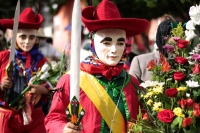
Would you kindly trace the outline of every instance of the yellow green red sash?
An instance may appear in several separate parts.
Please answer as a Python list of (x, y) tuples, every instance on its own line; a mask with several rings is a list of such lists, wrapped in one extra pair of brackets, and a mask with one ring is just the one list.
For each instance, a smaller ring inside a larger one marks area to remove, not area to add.
[[(112, 133), (119, 133), (126, 132), (126, 128), (124, 119), (121, 113), (118, 108), (116, 108), (116, 105), (105, 90), (93, 76), (89, 74), (85, 74), (87, 73), (81, 71), (80, 74), (80, 86), (82, 89), (90, 99), (93, 103), (104, 119), (109, 127), (110, 129), (111, 127), (111, 121), (105, 107), (105, 103), (106, 105), (106, 106), (110, 115), (111, 115), (111, 118), (113, 118), (115, 109), (116, 109), (116, 115), (115, 113), (114, 121), (112, 127)], [(105, 102), (103, 102), (100, 97), (101, 95), (104, 101)], [(98, 92), (95, 90), (98, 89)], [(99, 93), (101, 94), (98, 94)]]

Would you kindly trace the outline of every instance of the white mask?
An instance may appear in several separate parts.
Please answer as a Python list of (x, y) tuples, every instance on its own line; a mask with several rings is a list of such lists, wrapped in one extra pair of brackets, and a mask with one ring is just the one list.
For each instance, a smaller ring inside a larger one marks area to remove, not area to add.
[(126, 33), (124, 30), (120, 29), (104, 29), (97, 31), (94, 36), (94, 45), (96, 53), (98, 57), (105, 65), (110, 66), (114, 66), (118, 64), (118, 63), (121, 59), (125, 49)]
[(17, 37), (16, 40), (18, 47), (22, 50), (26, 52), (29, 52), (33, 47), (36, 41), (36, 36), (37, 30), (35, 29), (19, 29), (17, 33)]

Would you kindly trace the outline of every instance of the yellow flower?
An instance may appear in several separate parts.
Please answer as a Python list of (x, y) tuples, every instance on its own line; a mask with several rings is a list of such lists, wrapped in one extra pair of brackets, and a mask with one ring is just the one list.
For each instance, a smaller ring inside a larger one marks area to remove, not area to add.
[(176, 107), (176, 109), (175, 107), (173, 111), (175, 115), (180, 117), (184, 117), (184, 114), (181, 112), (183, 112), (181, 108), (180, 107)]
[(152, 92), (153, 91), (151, 87), (150, 89), (149, 87), (148, 92)]
[(155, 111), (159, 111), (161, 109), (158, 107), (162, 106), (162, 103), (161, 102), (154, 102), (153, 109)]
[(146, 95), (149, 97), (151, 97), (153, 94), (153, 92), (148, 92)]
[(153, 102), (150, 98), (147, 102), (147, 105), (151, 105)]
[(146, 99), (149, 98), (149, 94), (148, 96), (147, 94), (143, 96), (145, 100)]
[(186, 91), (187, 88), (185, 87), (178, 87), (177, 90), (180, 91)]
[(163, 91), (163, 87), (161, 86), (156, 86), (156, 88), (153, 88), (153, 92), (157, 94), (161, 93), (162, 95)]

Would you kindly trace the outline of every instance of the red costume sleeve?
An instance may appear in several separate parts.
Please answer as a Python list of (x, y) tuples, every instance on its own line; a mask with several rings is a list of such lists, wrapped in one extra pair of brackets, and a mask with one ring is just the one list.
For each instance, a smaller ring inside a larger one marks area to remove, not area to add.
[[(9, 59), (9, 51), (7, 50), (0, 52), (0, 81), (1, 83), (4, 76), (5, 78), (6, 74), (6, 67), (8, 63)], [(5, 92), (0, 91), (0, 99), (3, 99), (4, 93)]]
[[(140, 85), (139, 87), (140, 83), (138, 80), (138, 78), (137, 80), (134, 76), (130, 75), (131, 77), (131, 82), (132, 82), (136, 85), (142, 90), (140, 91), (144, 91), (144, 87), (143, 89)], [(142, 110), (142, 114), (146, 113), (146, 112), (143, 108), (142, 102), (141, 104), (138, 100), (139, 104), (139, 105)], [(136, 91), (135, 92), (138, 96), (138, 92)], [(135, 88), (134, 86), (135, 90), (138, 90)]]
[(9, 59), (9, 53), (11, 53), (7, 50), (0, 52), (0, 80), (1, 82), (2, 78), (6, 76), (6, 67), (8, 63)]
[(53, 97), (52, 104), (49, 112), (45, 119), (45, 126), (48, 133), (62, 133), (64, 128), (67, 123), (67, 117), (65, 111), (65, 110), (67, 107), (68, 106), (70, 97), (69, 96), (69, 87), (70, 89), (69, 82), (69, 75), (67, 74), (63, 76), (62, 76), (58, 83), (56, 88), (60, 89), (59, 90), (55, 92), (54, 96)]

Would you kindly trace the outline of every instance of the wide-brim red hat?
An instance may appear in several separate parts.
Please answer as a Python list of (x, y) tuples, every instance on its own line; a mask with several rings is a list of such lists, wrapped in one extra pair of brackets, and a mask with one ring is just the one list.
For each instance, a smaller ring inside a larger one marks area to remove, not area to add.
[(134, 18), (121, 18), (119, 11), (115, 4), (111, 2), (108, 0), (102, 0), (102, 1), (96, 8), (92, 6), (89, 6), (83, 9), (82, 12), (82, 20), (83, 22), (90, 32), (95, 31), (97, 31), (103, 29), (112, 29), (110, 28), (118, 29), (122, 29), (126, 31), (126, 36), (129, 37), (134, 36), (140, 34), (146, 30), (149, 24), (149, 22), (148, 21), (144, 19)]
[[(36, 13), (29, 7), (27, 8), (25, 8), (21, 13), (19, 17), (19, 21), (18, 28), (36, 29), (38, 30), (40, 27), (43, 21), (43, 19), (42, 15), (38, 14), (34, 14)], [(14, 19), (1, 19), (0, 23), (1, 23), (2, 26), (9, 29), (13, 29)]]
[(1, 25), (1, 19), (0, 22), (0, 30), (4, 31), (2, 32), (5, 33), (6, 32), (6, 28)]

